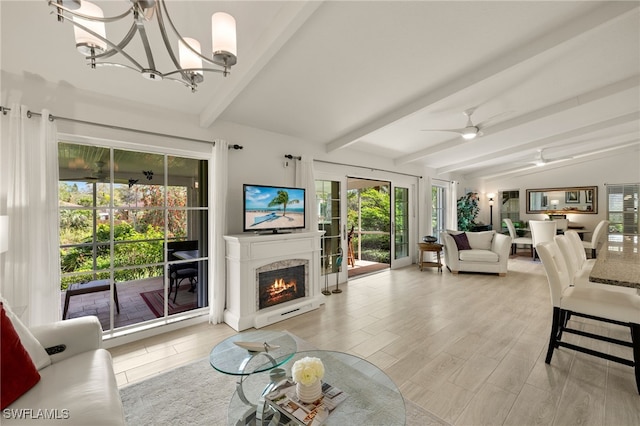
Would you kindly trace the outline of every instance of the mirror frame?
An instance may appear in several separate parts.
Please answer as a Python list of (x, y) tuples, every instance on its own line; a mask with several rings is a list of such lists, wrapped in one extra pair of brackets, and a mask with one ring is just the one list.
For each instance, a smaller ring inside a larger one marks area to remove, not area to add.
[[(528, 189), (526, 191), (526, 214), (532, 214), (540, 213), (547, 214), (598, 214), (598, 186), (582, 186), (580, 187), (570, 187), (550, 188)], [(592, 191), (592, 211), (584, 210), (558, 209), (553, 209), (531, 210), (531, 193), (544, 192), (565, 192), (565, 200), (567, 200), (571, 192)]]

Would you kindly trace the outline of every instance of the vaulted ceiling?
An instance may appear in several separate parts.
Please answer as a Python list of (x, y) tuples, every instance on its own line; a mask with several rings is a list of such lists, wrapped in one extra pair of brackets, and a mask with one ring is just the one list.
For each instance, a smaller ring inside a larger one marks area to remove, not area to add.
[[(169, 81), (156, 83), (143, 80), (130, 70), (110, 68), (89, 69), (74, 47), (72, 25), (57, 22), (45, 1), (1, 1), (3, 80), (14, 76), (39, 79), (101, 94), (173, 109), (198, 116), (201, 127), (208, 127), (219, 121), (227, 121), (309, 140), (331, 153), (346, 149), (373, 153), (392, 159), (396, 165), (416, 164), (434, 169), (436, 174), (455, 173), (472, 179), (517, 173), (533, 167), (539, 156), (562, 163), (587, 161), (598, 156), (627, 151), (640, 159), (640, 2), (554, 1), (487, 2), (483, 1), (281, 1), (167, 1), (167, 7), (177, 28), (185, 35), (200, 39), (205, 52), (210, 44), (210, 14), (226, 10), (237, 19), (238, 63), (227, 78), (208, 73), (196, 93)], [(467, 142), (457, 133), (437, 130), (464, 128), (468, 120), (464, 112), (471, 112), (472, 123), (481, 129), (481, 135)], [(127, 8), (128, 1), (95, 1), (110, 15)]]

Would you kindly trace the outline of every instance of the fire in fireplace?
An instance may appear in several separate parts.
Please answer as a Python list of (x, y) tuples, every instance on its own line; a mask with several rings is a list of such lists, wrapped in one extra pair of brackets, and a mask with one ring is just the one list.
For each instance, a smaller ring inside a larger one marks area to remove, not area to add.
[(258, 273), (259, 309), (262, 309), (299, 298), (305, 296), (305, 264), (296, 266), (278, 269), (270, 271), (262, 272)]

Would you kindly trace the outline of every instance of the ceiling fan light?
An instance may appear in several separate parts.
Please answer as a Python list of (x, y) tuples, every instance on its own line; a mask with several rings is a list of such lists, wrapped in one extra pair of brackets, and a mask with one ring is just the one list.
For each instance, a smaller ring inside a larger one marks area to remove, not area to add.
[[(86, 56), (93, 56), (92, 49), (102, 52), (107, 51), (107, 43), (90, 33), (79, 27), (74, 25), (74, 32), (76, 43), (76, 47), (80, 53)], [(104, 22), (90, 20), (74, 16), (73, 21), (87, 28), (106, 39), (106, 30)], [(98, 18), (104, 18), (104, 14), (101, 8), (94, 4), (84, 0), (81, 7), (76, 12)]]
[(470, 140), (474, 139), (477, 135), (478, 131), (476, 127), (468, 127), (464, 129), (462, 133), (462, 137), (466, 140)]
[(236, 37), (236, 21), (231, 15), (223, 12), (217, 12), (212, 15), (212, 49), (214, 62), (219, 62), (230, 66), (236, 63), (237, 52)]
[[(183, 69), (198, 69), (203, 67), (202, 60), (201, 58), (188, 48), (182, 40), (179, 40), (179, 53), (180, 67)], [(186, 42), (191, 48), (201, 54), (201, 47), (200, 43), (196, 40), (192, 38), (184, 37), (184, 42)], [(203, 75), (203, 70), (197, 71), (192, 71), (193, 73)]]

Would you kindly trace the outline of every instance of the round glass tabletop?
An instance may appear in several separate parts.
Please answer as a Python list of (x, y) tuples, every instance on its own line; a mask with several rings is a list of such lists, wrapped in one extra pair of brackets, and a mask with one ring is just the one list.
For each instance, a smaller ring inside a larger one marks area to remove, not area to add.
[[(339, 425), (352, 424), (367, 425), (371, 424), (398, 425), (405, 425), (406, 416), (404, 399), (396, 385), (382, 370), (365, 360), (356, 356), (339, 352), (316, 350), (299, 352), (292, 357), (288, 363), (275, 371), (282, 369), (284, 376), (291, 377), (291, 368), (295, 361), (304, 357), (316, 357), (321, 359), (325, 368), (325, 375), (322, 381), (324, 387), (332, 386), (346, 394), (346, 398), (333, 409), (323, 423), (325, 425)], [(228, 412), (228, 424), (239, 425), (256, 424), (256, 407), (251, 408), (243, 401), (236, 391), (230, 401)], [(268, 389), (273, 378), (269, 373), (248, 375), (244, 380), (243, 386), (245, 394), (260, 395)], [(263, 419), (263, 424), (306, 424), (303, 422), (292, 421), (282, 412), (277, 414), (275, 409), (266, 404), (258, 417)]]
[[(293, 357), (297, 350), (297, 343), (290, 334), (280, 331), (256, 330), (254, 331), (242, 332), (228, 338), (221, 342), (212, 349), (209, 358), (210, 363), (213, 368), (225, 374), (236, 375), (247, 375), (258, 372), (266, 371), (283, 364)], [(259, 354), (265, 356), (257, 356)]]

